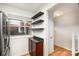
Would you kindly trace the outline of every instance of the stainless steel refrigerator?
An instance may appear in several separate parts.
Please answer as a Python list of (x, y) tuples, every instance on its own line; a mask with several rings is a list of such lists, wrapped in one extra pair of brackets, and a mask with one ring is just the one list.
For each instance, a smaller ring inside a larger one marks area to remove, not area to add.
[(8, 26), (9, 28), (8, 24), (7, 17), (4, 12), (0, 11), (0, 56), (3, 56), (10, 55), (10, 45), (9, 47), (10, 40), (9, 30)]

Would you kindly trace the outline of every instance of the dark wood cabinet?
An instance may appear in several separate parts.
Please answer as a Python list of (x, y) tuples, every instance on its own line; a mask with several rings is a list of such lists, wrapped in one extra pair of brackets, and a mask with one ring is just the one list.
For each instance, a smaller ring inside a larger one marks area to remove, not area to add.
[(29, 54), (32, 56), (43, 56), (43, 41), (42, 40), (38, 40), (33, 38), (29, 38)]

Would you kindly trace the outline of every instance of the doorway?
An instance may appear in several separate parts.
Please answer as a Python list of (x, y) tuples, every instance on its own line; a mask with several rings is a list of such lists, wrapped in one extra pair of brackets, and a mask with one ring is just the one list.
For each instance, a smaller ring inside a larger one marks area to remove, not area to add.
[[(49, 29), (48, 27), (49, 31), (49, 35), (48, 38), (49, 36), (48, 42), (49, 40), (49, 46), (50, 48), (48, 49), (49, 51), (49, 55), (54, 56), (71, 56), (72, 54), (72, 33), (74, 32), (78, 32), (79, 31), (78, 27), (79, 29), (78, 25), (79, 26), (78, 22), (79, 22), (78, 20), (79, 16), (78, 17), (79, 13), (79, 8), (78, 4), (74, 3), (62, 3), (58, 4), (54, 6), (48, 10), (48, 17), (49, 27), (48, 25)], [(50, 43), (52, 39), (53, 43)], [(52, 48), (50, 47), (51, 45), (54, 47)], [(52, 50), (50, 49), (54, 49)]]

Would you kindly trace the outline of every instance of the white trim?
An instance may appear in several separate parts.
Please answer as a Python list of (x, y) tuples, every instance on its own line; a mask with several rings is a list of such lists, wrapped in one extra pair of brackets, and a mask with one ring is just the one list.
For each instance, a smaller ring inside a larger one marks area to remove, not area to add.
[(74, 45), (75, 39), (74, 41), (75, 37), (75, 33), (73, 31), (72, 36), (72, 56), (75, 56), (75, 52), (74, 54), (75, 50), (74, 47), (75, 49), (75, 43)]
[(63, 48), (68, 50), (71, 51), (73, 50), (70, 49), (65, 47), (55, 44), (56, 45)]

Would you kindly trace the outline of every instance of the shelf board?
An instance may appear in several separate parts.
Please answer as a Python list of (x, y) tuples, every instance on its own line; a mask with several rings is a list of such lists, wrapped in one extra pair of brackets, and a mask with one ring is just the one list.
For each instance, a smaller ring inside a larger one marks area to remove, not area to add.
[(44, 22), (44, 20), (38, 20), (34, 22), (31, 24), (36, 24)]
[(32, 19), (35, 19), (44, 14), (43, 12), (38, 12), (37, 14), (32, 17)]
[(44, 28), (32, 28), (32, 30), (44, 30)]

